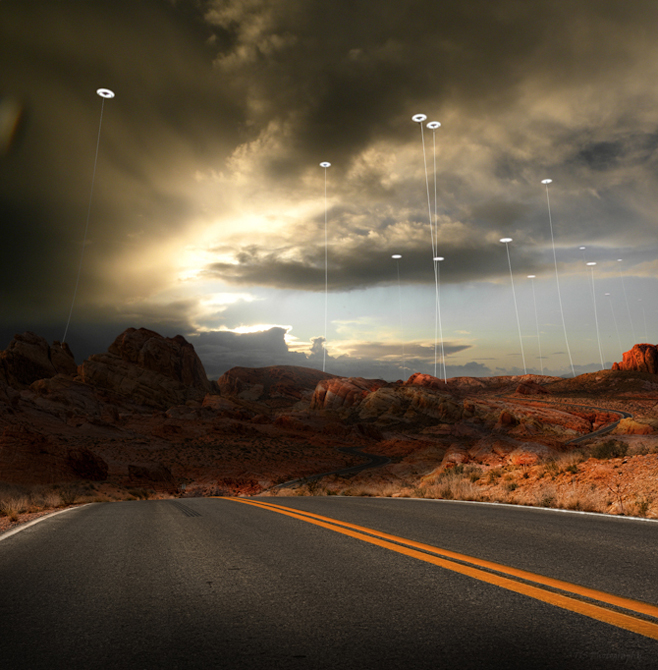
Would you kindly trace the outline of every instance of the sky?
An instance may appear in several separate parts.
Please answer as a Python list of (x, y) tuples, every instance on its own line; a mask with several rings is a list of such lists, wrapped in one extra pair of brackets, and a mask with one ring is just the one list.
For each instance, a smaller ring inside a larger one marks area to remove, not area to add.
[[(194, 345), (212, 379), (234, 366), (302, 365), (341, 375), (399, 379), (417, 371), (449, 377), (533, 373), (568, 375), (609, 367), (636, 343), (658, 341), (658, 242), (655, 235), (658, 210), (658, 4), (653, 1), (460, 0), (325, 2), (306, 0), (0, 0), (0, 348), (6, 348), (15, 333), (27, 331), (70, 344), (77, 361), (103, 351), (127, 327), (148, 327), (166, 336), (181, 334)], [(106, 100), (95, 93), (102, 86), (116, 95)], [(411, 119), (420, 112), (428, 117), (422, 125)]]

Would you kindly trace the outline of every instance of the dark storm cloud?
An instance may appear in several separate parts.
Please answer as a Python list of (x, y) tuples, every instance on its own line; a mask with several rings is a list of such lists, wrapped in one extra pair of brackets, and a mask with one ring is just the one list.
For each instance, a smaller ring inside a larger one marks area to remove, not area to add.
[[(395, 186), (386, 185), (386, 171), (373, 164), (356, 175), (354, 169), (364, 152), (376, 142), (389, 142), (392, 148), (407, 145), (418, 133), (409, 120), (414, 110), (448, 118), (440, 132), (439, 187), (440, 206), (446, 219), (469, 224), (473, 241), (444, 241), (460, 259), (458, 280), (495, 278), (501, 274), (486, 259), (486, 233), (500, 232), (526, 243), (546, 244), (549, 239), (544, 196), (539, 181), (550, 174), (555, 180), (556, 231), (563, 244), (619, 238), (620, 220), (629, 228), (642, 228), (649, 202), (655, 202), (656, 121), (643, 113), (653, 96), (646, 89), (643, 49), (654, 50), (643, 26), (656, 22), (658, 9), (648, 1), (622, 8), (615, 2), (583, 2), (567, 5), (551, 2), (488, 1), (429, 3), (334, 3), (234, 1), (212, 3), (206, 19), (232, 36), (217, 56), (218, 71), (231, 74), (249, 109), (247, 127), (255, 136), (276, 119), (268, 131), (279, 137), (275, 156), (262, 155), (265, 179), (291, 184), (320, 159), (332, 160), (332, 184), (358, 212), (391, 201), (411, 209), (409, 221), (424, 221), (422, 182), (413, 175), (400, 179)], [(240, 259), (237, 268), (216, 264), (209, 269), (229, 282), (306, 289), (320, 285), (319, 249), (309, 240), (300, 258), (278, 257), (276, 251)], [(342, 261), (333, 268), (332, 288), (341, 289), (382, 282), (387, 270), (357, 243), (341, 251)], [(345, 211), (336, 237), (347, 227), (357, 232), (361, 221), (356, 211)], [(416, 254), (416, 239), (396, 252)], [(607, 172), (607, 181), (597, 183), (595, 175)], [(381, 230), (383, 220), (371, 225)]]
[[(348, 291), (380, 284), (397, 283), (397, 269), (390, 251), (401, 252), (400, 269), (400, 282), (404, 284), (429, 283), (434, 281), (432, 255), (429, 241), (423, 246), (418, 245), (383, 248), (364, 241), (336, 253), (330, 251), (328, 258), (328, 286), (331, 291)], [(311, 255), (301, 260), (289, 260), (287, 248), (273, 250), (251, 245), (235, 254), (238, 263), (213, 263), (205, 269), (208, 275), (236, 285), (251, 286), (257, 285), (288, 289), (320, 291), (325, 289), (324, 247), (308, 247), (304, 250)], [(446, 259), (440, 266), (441, 283), (459, 283), (476, 279), (485, 280), (509, 276), (505, 247), (496, 241), (496, 245), (491, 243), (471, 246), (453, 246), (449, 243), (440, 248)], [(545, 259), (525, 248), (517, 250), (512, 246), (513, 267), (516, 273), (536, 272), (550, 268)]]
[[(658, 144), (655, 75), (658, 3), (588, 0), (581, 2), (490, 0), (315, 2), (308, 0), (176, 0), (0, 1), (1, 93), (22, 105), (22, 122), (0, 160), (0, 286), (6, 332), (64, 324), (78, 266), (89, 199), (101, 104), (94, 90), (105, 85), (118, 95), (105, 103), (89, 233), (73, 325), (86, 323), (93, 332), (105, 322), (110, 341), (128, 325), (193, 334), (195, 306), (202, 298), (148, 300), (179, 281), (172, 264), (158, 263), (159, 244), (186, 246), (192, 222), (217, 226), (216, 240), (207, 244), (223, 252), (216, 262), (201, 261), (202, 277), (242, 285), (320, 291), (324, 286), (323, 218), (311, 206), (296, 218), (287, 210), (321, 196), (320, 160), (331, 160), (329, 278), (331, 290), (349, 290), (397, 280), (390, 253), (403, 253), (400, 269), (402, 283), (433, 282), (420, 132), (409, 117), (419, 111), (441, 120), (438, 155), (441, 280), (449, 283), (506, 278), (506, 252), (496, 239), (509, 234), (514, 272), (550, 270), (545, 194), (538, 181), (553, 177), (554, 224), (561, 253), (581, 243), (603, 250), (623, 246), (628, 263), (655, 256), (656, 246), (647, 235), (656, 210)], [(290, 215), (292, 224), (279, 226), (276, 240), (268, 228), (235, 233), (258, 199), (260, 195), (274, 224)], [(251, 354), (253, 361), (279, 356), (291, 361), (278, 333)], [(237, 343), (259, 339), (231, 340), (235, 356), (243, 356)]]
[[(56, 321), (72, 295), (89, 201), (101, 106), (104, 110), (89, 232), (89, 247), (86, 251), (80, 299), (93, 300), (108, 282), (97, 270), (101, 259), (120, 257), (130, 242), (126, 235), (138, 231), (157, 238), (181, 229), (199, 207), (177, 184), (181, 172), (216, 164), (236, 146), (235, 134), (208, 133), (208, 129), (219, 124), (236, 125), (242, 116), (217, 83), (211, 64), (216, 49), (205, 44), (212, 32), (200, 13), (155, 0), (84, 3), (64, 0), (60, 2), (0, 2), (0, 32), (3, 93), (21, 101), (25, 112), (23, 136), (0, 162), (0, 215), (5, 243), (0, 248), (0, 283), (5, 290), (3, 304), (19, 314), (39, 309), (45, 319)], [(95, 92), (100, 85), (115, 90), (116, 98), (102, 102)]]

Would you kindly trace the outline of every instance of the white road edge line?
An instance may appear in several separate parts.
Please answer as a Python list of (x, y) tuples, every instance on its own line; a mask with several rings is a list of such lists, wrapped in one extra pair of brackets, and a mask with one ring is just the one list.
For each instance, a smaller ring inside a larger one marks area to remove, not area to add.
[(0, 541), (2, 541), (13, 535), (34, 525), (40, 522), (53, 517), (54, 516), (68, 511), (86, 506), (92, 503), (86, 503), (86, 504), (68, 508), (63, 510), (61, 510), (45, 515), (34, 520), (21, 525), (0, 535)]
[[(517, 509), (532, 510), (537, 510), (562, 513), (586, 515), (590, 515), (600, 518), (622, 520), (628, 520), (645, 522), (658, 523), (658, 519), (592, 512), (533, 506), (494, 502), (456, 500), (423, 498), (401, 498), (389, 498), (397, 500), (420, 500), (432, 503), (455, 503), (481, 505), (486, 505), (503, 506)], [(388, 497), (377, 497), (381, 499), (388, 499)], [(353, 496), (335, 496), (338, 497), (355, 497)]]

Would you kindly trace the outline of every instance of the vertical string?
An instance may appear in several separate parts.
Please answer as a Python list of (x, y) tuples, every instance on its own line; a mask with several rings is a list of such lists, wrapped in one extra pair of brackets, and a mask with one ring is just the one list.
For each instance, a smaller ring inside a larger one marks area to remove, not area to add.
[(324, 190), (325, 212), (325, 299), (324, 322), (324, 335), (323, 358), (323, 372), (325, 371), (326, 365), (326, 350), (327, 332), (328, 310), (328, 244), (327, 221), (327, 171), (325, 167), (324, 172)]
[(521, 351), (524, 370), (524, 374), (527, 374), (527, 370), (522, 339), (519, 316), (516, 297), (515, 288), (513, 278), (509, 248), (509, 244), (505, 242), (507, 253), (510, 276), (512, 288), (515, 311), (516, 316), (518, 333)]
[(553, 229), (549, 195), (548, 183), (545, 183), (549, 217), (549, 221), (551, 236), (555, 270), (556, 280), (558, 292), (558, 296), (561, 316), (564, 334), (570, 365), (573, 377), (576, 377), (568, 340), (562, 302), (556, 254)]
[(91, 211), (96, 171), (100, 140), (104, 106), (104, 97), (101, 96), (102, 102), (99, 126), (92, 178), (88, 209), (85, 228), (81, 254), (75, 286), (71, 305), (66, 326), (62, 340), (62, 344), (65, 343), (67, 334), (69, 327), (76, 298), (80, 279), (86, 243)]

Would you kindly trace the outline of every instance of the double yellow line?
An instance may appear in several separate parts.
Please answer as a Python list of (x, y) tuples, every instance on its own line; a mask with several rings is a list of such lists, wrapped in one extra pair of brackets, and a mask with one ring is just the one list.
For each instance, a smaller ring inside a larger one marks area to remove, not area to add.
[[(653, 639), (658, 640), (658, 623), (637, 616), (651, 617), (658, 620), (658, 607), (522, 570), (421, 543), (372, 529), (304, 511), (300, 511), (271, 503), (237, 498), (223, 498), (233, 501), (271, 511), (316, 525), (467, 576), (615, 626)], [(607, 605), (619, 609), (608, 609), (601, 604)]]

